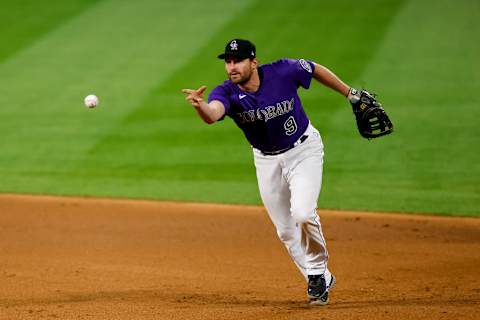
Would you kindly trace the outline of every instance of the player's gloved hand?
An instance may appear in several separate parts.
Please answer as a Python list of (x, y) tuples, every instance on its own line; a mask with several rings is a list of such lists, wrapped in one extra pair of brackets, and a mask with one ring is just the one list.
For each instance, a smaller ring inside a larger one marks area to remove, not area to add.
[(382, 106), (375, 98), (376, 97), (365, 90), (359, 91), (351, 87), (347, 97), (352, 106), (356, 121), (358, 130), (362, 137), (369, 139), (376, 138), (384, 135), (389, 134), (393, 131), (393, 125)]

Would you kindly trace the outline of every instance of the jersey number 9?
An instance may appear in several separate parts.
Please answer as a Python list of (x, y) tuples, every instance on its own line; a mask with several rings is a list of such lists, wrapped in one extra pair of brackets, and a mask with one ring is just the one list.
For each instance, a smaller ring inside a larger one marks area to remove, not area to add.
[(287, 136), (290, 136), (294, 134), (297, 130), (297, 125), (293, 116), (291, 116), (285, 121), (284, 126), (285, 132)]

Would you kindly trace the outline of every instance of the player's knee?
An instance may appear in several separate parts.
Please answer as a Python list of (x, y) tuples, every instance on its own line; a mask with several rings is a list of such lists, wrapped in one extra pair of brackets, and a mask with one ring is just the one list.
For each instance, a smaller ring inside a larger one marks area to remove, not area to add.
[(297, 224), (302, 224), (311, 219), (313, 218), (316, 213), (316, 212), (315, 208), (299, 207), (292, 207), (291, 210), (292, 217), (294, 218)]

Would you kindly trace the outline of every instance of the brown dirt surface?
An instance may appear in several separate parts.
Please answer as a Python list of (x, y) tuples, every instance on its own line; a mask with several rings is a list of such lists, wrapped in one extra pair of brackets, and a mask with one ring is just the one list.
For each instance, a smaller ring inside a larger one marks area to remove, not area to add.
[(337, 285), (331, 294), (330, 305), (323, 307), (306, 305), (306, 284), (277, 237), (274, 228), (262, 207), (197, 204), (145, 201), (0, 195), (0, 319), (278, 319), (480, 319), (480, 219), (329, 211), (319, 211), (330, 254), (330, 268), (337, 277)]

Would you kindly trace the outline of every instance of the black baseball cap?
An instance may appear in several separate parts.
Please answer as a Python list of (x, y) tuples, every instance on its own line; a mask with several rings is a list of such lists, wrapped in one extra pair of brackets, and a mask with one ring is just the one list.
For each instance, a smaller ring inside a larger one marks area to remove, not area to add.
[(231, 57), (243, 59), (250, 58), (256, 58), (256, 49), (254, 44), (248, 40), (240, 39), (233, 39), (227, 43), (225, 48), (225, 52), (217, 56), (220, 59), (224, 59), (227, 57)]

